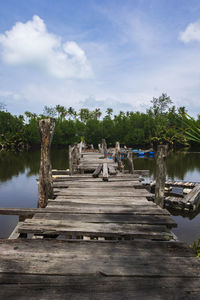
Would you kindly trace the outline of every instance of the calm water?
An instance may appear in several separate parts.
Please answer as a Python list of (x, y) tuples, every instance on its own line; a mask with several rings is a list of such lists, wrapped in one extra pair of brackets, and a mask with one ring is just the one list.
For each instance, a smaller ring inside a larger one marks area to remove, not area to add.
[[(12, 152), (0, 152), (0, 207), (37, 207), (37, 186), (36, 179), (38, 175), (40, 156), (40, 150), (34, 150), (36, 151), (14, 153)], [(171, 153), (167, 159), (167, 173), (169, 179), (174, 180), (200, 181), (200, 152), (192, 152), (178, 151), (180, 152)], [(200, 214), (188, 217), (178, 216), (171, 216), (178, 224), (178, 228), (173, 230), (180, 240), (190, 243), (195, 239), (200, 237)], [(64, 169), (68, 168), (68, 164), (67, 159), (68, 155), (66, 150), (62, 149), (52, 149), (51, 155), (52, 163), (52, 168), (60, 169)], [(16, 225), (19, 217), (11, 216), (0, 216), (0, 238), (7, 238)], [(154, 158), (136, 158), (134, 161), (135, 169), (150, 169), (150, 178), (153, 179), (155, 172), (155, 163)]]

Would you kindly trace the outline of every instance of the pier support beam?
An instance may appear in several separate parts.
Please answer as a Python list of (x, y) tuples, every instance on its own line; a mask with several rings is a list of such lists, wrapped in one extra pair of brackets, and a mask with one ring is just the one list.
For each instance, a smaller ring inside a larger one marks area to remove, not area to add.
[(55, 127), (56, 121), (53, 117), (48, 119), (43, 119), (39, 121), (39, 125), (41, 140), (41, 158), (40, 163), (39, 178), (38, 193), (39, 191), (38, 208), (42, 208), (46, 207), (48, 199), (49, 198), (51, 198), (52, 194), (52, 171), (50, 157), (50, 148), (53, 136), (54, 129)]
[(133, 174), (134, 170), (133, 157), (133, 152), (132, 151), (128, 151), (127, 156), (127, 160), (129, 171), (129, 173)]
[(123, 173), (124, 171), (124, 166), (121, 159), (121, 155), (120, 144), (119, 142), (116, 142), (116, 148), (115, 146), (116, 149), (117, 159), (118, 165), (118, 169), (121, 170), (119, 171)]
[(105, 159), (107, 156), (107, 147), (106, 140), (104, 139), (102, 139), (102, 144), (104, 156)]
[(159, 145), (157, 150), (156, 159), (156, 177), (155, 196), (155, 203), (162, 207), (163, 209), (164, 205), (164, 195), (166, 176), (166, 165), (167, 149), (167, 145)]

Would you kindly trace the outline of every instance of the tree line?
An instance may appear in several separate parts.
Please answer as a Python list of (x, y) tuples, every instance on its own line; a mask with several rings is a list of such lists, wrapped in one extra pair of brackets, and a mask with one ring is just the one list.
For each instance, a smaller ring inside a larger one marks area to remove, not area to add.
[[(63, 146), (80, 142), (84, 140), (88, 144), (96, 145), (101, 142), (102, 138), (105, 138), (109, 146), (114, 145), (117, 140), (123, 145), (129, 146), (144, 147), (155, 146), (159, 144), (167, 144), (171, 147), (189, 146), (185, 132), (187, 127), (187, 123), (183, 121), (183, 117), (186, 113), (185, 107), (175, 107), (170, 97), (163, 93), (160, 97), (152, 99), (150, 108), (145, 113), (129, 111), (124, 112), (122, 111), (114, 115), (112, 108), (108, 108), (103, 116), (101, 109), (90, 110), (87, 108), (81, 108), (78, 112), (72, 107), (66, 108), (65, 106), (59, 105), (52, 107), (45, 106), (42, 114), (37, 114), (27, 111), (22, 115), (16, 116), (6, 111), (4, 105), (0, 103), (0, 145), (5, 148), (22, 149), (40, 145), (40, 137), (38, 127), (38, 120), (50, 117), (56, 118), (56, 126), (53, 140), (53, 144)], [(200, 119), (199, 115), (195, 123), (200, 124)]]

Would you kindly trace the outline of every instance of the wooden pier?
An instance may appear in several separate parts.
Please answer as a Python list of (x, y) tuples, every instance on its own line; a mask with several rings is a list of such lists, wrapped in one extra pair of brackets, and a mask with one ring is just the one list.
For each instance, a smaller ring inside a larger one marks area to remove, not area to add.
[[(136, 299), (199, 299), (200, 291), (200, 262), (188, 246), (178, 241), (171, 230), (176, 226), (168, 211), (161, 208), (148, 199), (153, 195), (143, 188), (137, 170), (130, 174), (118, 172), (116, 163), (97, 152), (82, 152), (78, 167), (79, 173), (68, 175), (64, 173), (53, 175), (53, 198), (49, 199), (46, 208), (30, 209), (1, 209), (0, 213), (31, 217), (20, 223), (10, 239), (0, 239), (0, 299), (105, 299), (121, 300)], [(102, 164), (101, 173), (95, 176), (91, 173), (84, 173), (90, 171), (94, 172)]]

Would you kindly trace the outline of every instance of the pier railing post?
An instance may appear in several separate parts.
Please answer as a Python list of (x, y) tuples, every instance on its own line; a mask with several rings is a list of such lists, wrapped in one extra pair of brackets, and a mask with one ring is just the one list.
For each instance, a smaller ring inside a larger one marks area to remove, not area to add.
[(41, 157), (40, 164), (39, 177), (38, 194), (39, 192), (38, 207), (42, 208), (46, 207), (48, 200), (48, 198), (51, 198), (53, 193), (52, 180), (52, 170), (50, 158), (50, 149), (53, 136), (54, 128), (55, 128), (56, 120), (53, 118), (49, 118), (47, 119), (43, 119), (39, 121), (39, 125), (41, 140)]
[(132, 175), (134, 171), (133, 156), (133, 152), (132, 151), (128, 151), (127, 156), (127, 160), (129, 171)]
[(123, 174), (124, 170), (124, 166), (121, 160), (121, 156), (120, 143), (118, 142), (116, 142), (116, 151), (117, 157), (118, 167), (121, 173), (122, 172)]
[(102, 144), (103, 148), (104, 158), (108, 157), (107, 156), (107, 145), (105, 139), (102, 139)]
[(165, 189), (166, 173), (166, 165), (167, 149), (167, 145), (159, 145), (157, 150), (156, 159), (156, 177), (155, 196), (155, 203), (162, 207), (163, 209), (164, 205), (164, 193)]
[(73, 173), (73, 164), (72, 151), (72, 147), (73, 146), (69, 145), (69, 171), (71, 176)]

